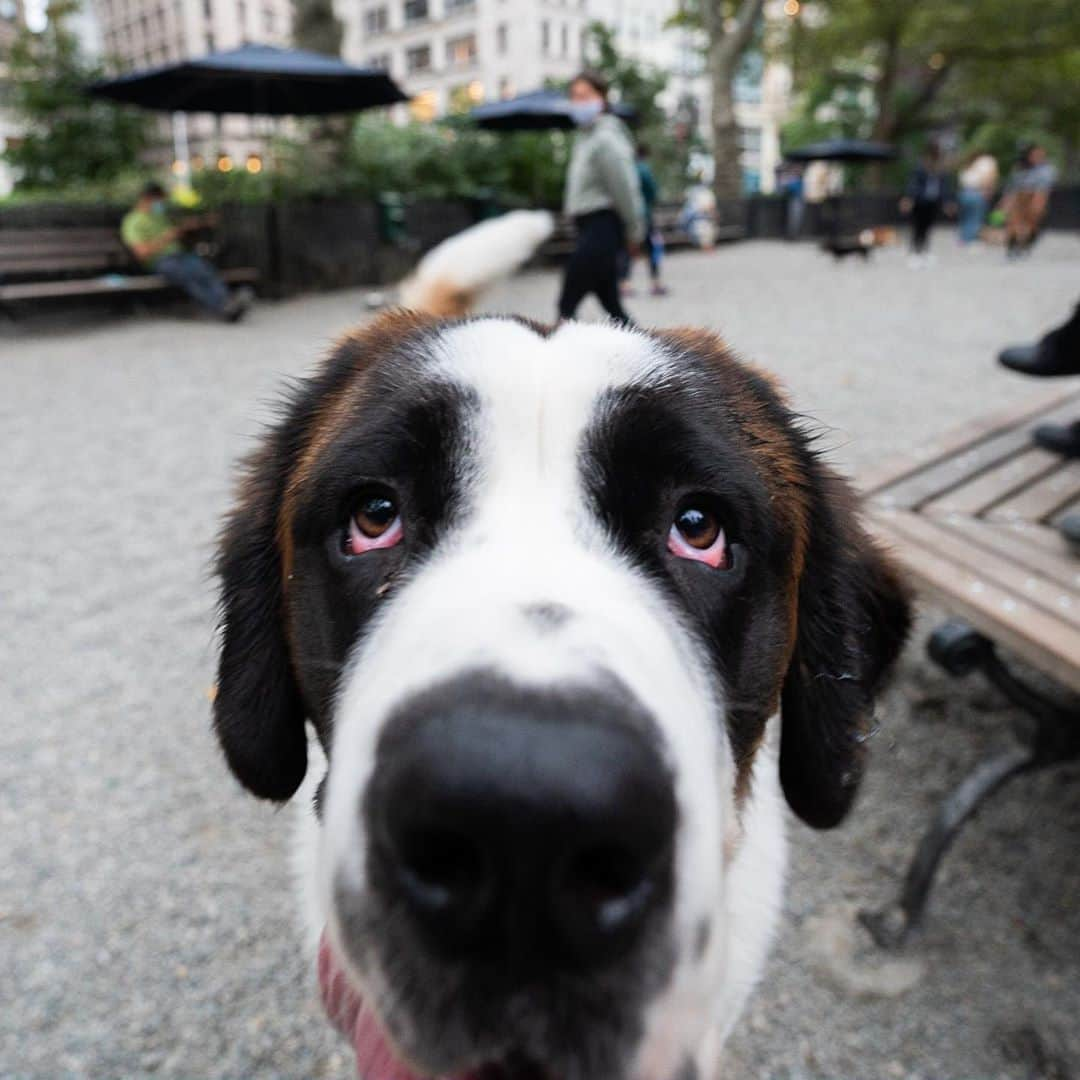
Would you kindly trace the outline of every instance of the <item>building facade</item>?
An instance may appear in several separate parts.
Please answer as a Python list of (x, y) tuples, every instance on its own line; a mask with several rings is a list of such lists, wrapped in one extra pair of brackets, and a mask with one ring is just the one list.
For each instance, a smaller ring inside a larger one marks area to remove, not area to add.
[[(346, 60), (386, 69), (414, 99), (399, 115), (424, 120), (466, 110), (485, 100), (502, 99), (543, 87), (548, 81), (565, 81), (587, 63), (588, 24), (597, 21), (612, 27), (619, 53), (670, 73), (663, 104), (673, 123), (681, 123), (707, 137), (710, 102), (700, 32), (670, 24), (681, 0), (336, 0), (336, 10), (345, 27), (343, 51)], [(737, 85), (737, 110), (742, 133), (742, 162), (748, 190), (770, 190), (779, 154), (779, 126), (787, 110), (790, 80), (782, 66), (765, 63), (754, 53)]]

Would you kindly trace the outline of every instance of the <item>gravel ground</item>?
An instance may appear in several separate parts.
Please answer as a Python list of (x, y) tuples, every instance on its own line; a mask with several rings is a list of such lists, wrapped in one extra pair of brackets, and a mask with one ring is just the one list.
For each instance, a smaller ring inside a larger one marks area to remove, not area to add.
[[(0, 958), (0, 1077), (348, 1078), (351, 1065), (314, 1001), (312, 967), (298, 948), (287, 862), (289, 817), (245, 796), (229, 778), (209, 737), (207, 693), (213, 670), (213, 592), (206, 570), (234, 459), (250, 446), (281, 378), (304, 373), (327, 342), (363, 312), (362, 293), (351, 291), (259, 307), (241, 329), (169, 314), (75, 322), (36, 319), (0, 338), (0, 455), (7, 461), (0, 575)], [(1005, 742), (1010, 708), (980, 683), (947, 683), (911, 648), (885, 706), (864, 796), (845, 828), (822, 836), (792, 823), (793, 863), (784, 929), (763, 985), (731, 1048), (729, 1077), (799, 1080), (1080, 1078), (1080, 770), (1072, 767), (1017, 781), (963, 834), (940, 881), (928, 934), (897, 963), (883, 966), (851, 929), (851, 909), (887, 898), (915, 831), (936, 798), (983, 753)], [(810, 248), (755, 242), (668, 261), (672, 297), (628, 301), (642, 322), (708, 324), (788, 382), (798, 406), (823, 425), (838, 463), (860, 468), (1033, 389), (991, 362), (1000, 345), (1030, 338), (1064, 316), (1080, 292), (1080, 240), (1051, 235), (1025, 265), (1007, 266), (998, 253), (960, 254), (943, 235), (937, 265), (911, 271), (899, 251), (884, 251), (871, 266), (833, 265)], [(548, 317), (557, 287), (552, 274), (531, 274), (505, 284), (487, 306)]]

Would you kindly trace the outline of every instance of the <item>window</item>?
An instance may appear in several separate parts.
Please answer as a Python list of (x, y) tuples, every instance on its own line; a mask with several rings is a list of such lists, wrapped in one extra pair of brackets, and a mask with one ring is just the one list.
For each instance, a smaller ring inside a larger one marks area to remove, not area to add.
[(424, 45), (407, 49), (405, 53), (406, 69), (408, 73), (413, 73), (431, 70), (431, 45)]
[(387, 53), (371, 55), (367, 60), (367, 65), (372, 68), (388, 72), (391, 70), (392, 62), (391, 54)]
[(456, 14), (470, 11), (475, 8), (475, 0), (445, 0), (445, 15), (450, 16)]
[(561, 28), (561, 55), (565, 57), (569, 52), (569, 27), (565, 22)]
[(389, 28), (389, 13), (386, 6), (372, 8), (365, 12), (364, 21), (364, 30), (366, 35), (370, 37), (378, 36), (386, 33)]
[(264, 9), (264, 25), (266, 33), (273, 33), (275, 29), (275, 16), (274, 11), (268, 7)]
[(514, 96), (513, 81), (509, 76), (500, 76), (498, 83), (498, 91), (500, 99), (505, 100)]
[(541, 52), (546, 55), (550, 52), (551, 37), (550, 30), (550, 23), (546, 20), (541, 21)]
[(429, 7), (428, 0), (405, 0), (404, 9), (404, 22), (407, 25), (427, 20), (429, 16)]
[(496, 50), (499, 55), (504, 55), (508, 52), (509, 38), (509, 28), (507, 23), (500, 23), (496, 29)]
[(446, 43), (446, 54), (447, 64), (453, 67), (467, 66), (476, 62), (477, 56), (476, 34), (469, 34), (449, 39)]

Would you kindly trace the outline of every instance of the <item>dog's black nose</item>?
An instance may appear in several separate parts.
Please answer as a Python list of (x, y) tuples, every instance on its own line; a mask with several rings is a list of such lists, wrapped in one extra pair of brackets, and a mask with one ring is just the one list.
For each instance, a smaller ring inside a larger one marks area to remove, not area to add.
[(371, 886), (386, 902), (403, 906), (432, 947), (454, 958), (491, 961), (501, 972), (528, 975), (600, 965), (629, 950), (670, 894), (676, 813), (672, 779), (657, 750), (650, 717), (626, 695), (617, 691), (525, 692), (486, 676), (458, 680), (415, 698), (392, 718), (380, 738), (376, 766), (365, 801)]

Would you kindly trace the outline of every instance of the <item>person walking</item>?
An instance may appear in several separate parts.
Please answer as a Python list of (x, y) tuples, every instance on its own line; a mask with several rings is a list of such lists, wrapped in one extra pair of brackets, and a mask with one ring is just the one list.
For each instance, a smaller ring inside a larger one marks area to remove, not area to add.
[(250, 304), (248, 297), (230, 297), (228, 288), (212, 265), (195, 253), (184, 250), (180, 240), (184, 233), (205, 224), (204, 219), (194, 219), (185, 223), (174, 224), (169, 220), (164, 187), (153, 181), (144, 187), (134, 207), (122, 220), (121, 237), (125, 245), (146, 269), (161, 276), (193, 298), (199, 305), (228, 322), (236, 322), (245, 314)]
[(1056, 170), (1048, 160), (1045, 148), (1037, 144), (1031, 144), (1022, 150), (1018, 164), (1010, 175), (1001, 205), (1006, 217), (1006, 231), (1007, 253), (1010, 259), (1029, 253), (1036, 240), (1047, 210), (1050, 194), (1056, 179)]
[(960, 239), (963, 244), (970, 245), (978, 240), (999, 181), (998, 165), (994, 157), (985, 151), (974, 151), (967, 156), (959, 176), (959, 193)]
[(911, 262), (913, 266), (923, 265), (928, 257), (929, 241), (932, 228), (944, 209), (948, 208), (950, 201), (949, 178), (943, 167), (942, 157), (939, 147), (934, 143), (930, 143), (910, 179), (907, 192), (900, 204), (901, 212), (910, 216), (911, 224)]
[(567, 264), (558, 305), (560, 319), (572, 318), (584, 296), (593, 292), (612, 319), (628, 325), (632, 320), (623, 308), (619, 293), (619, 257), (622, 250), (635, 254), (645, 237), (645, 213), (632, 142), (625, 125), (609, 110), (607, 81), (596, 72), (583, 71), (573, 79), (568, 90), (576, 125), (581, 129), (575, 141), (568, 170), (563, 211), (574, 220), (578, 232), (575, 248)]
[[(644, 144), (638, 144), (636, 151), (636, 166), (644, 209), (645, 251), (648, 262), (652, 296), (668, 296), (668, 290), (661, 281), (661, 269), (664, 251), (663, 237), (654, 222), (654, 211), (659, 195), (659, 187), (648, 160), (649, 148)], [(620, 269), (621, 296), (634, 295), (630, 283), (632, 263), (627, 252)]]

